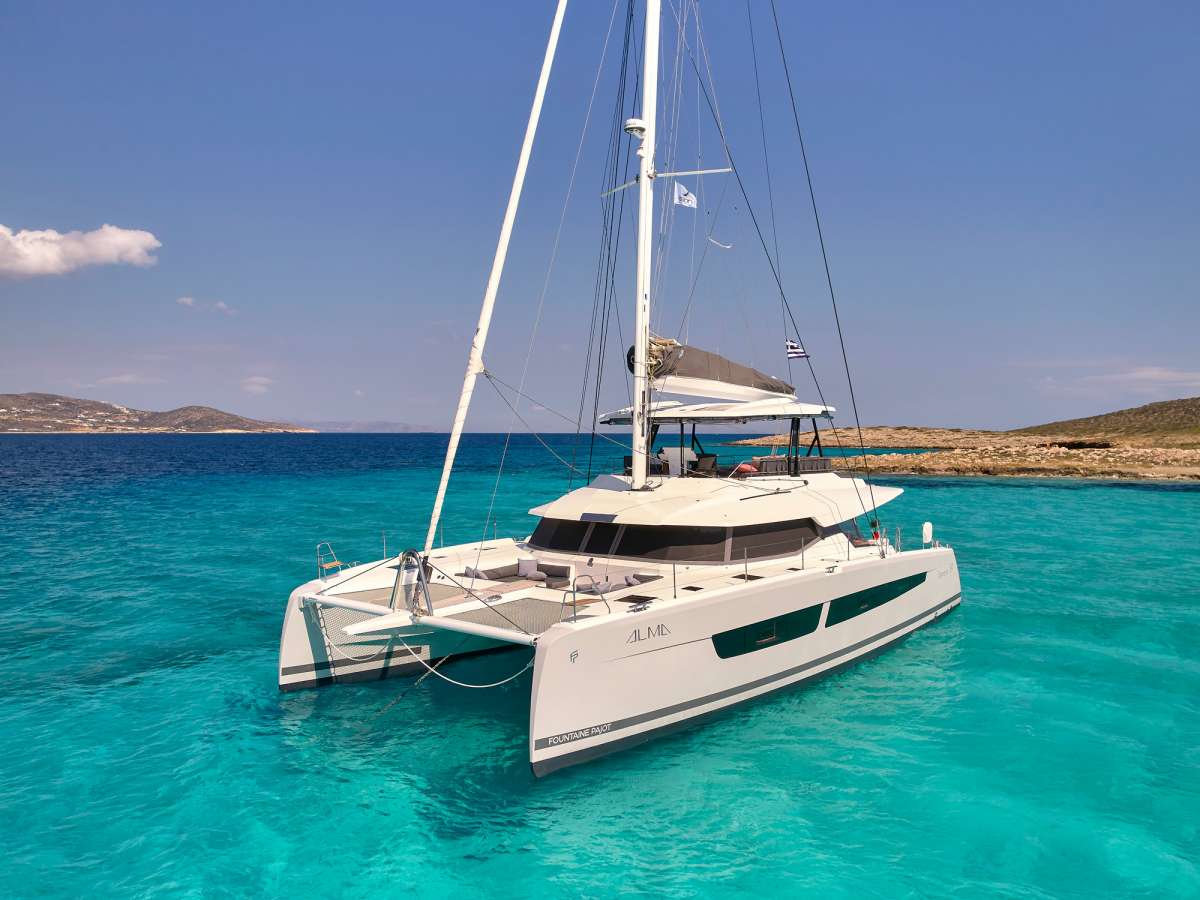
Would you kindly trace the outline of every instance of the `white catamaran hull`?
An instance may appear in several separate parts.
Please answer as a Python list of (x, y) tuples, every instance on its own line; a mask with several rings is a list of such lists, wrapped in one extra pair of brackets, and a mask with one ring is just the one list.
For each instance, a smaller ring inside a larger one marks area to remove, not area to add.
[[(879, 651), (959, 605), (961, 592), (954, 551), (940, 548), (847, 563), (827, 571), (783, 575), (726, 589), (684, 605), (646, 608), (577, 628), (555, 627), (543, 634), (537, 643), (530, 716), (530, 762), (538, 776), (649, 740), (655, 735), (736, 704), (824, 674)], [(790, 639), (783, 632), (788, 626), (778, 618), (807, 608), (819, 623), (810, 633)], [(746, 629), (746, 651), (721, 659), (714, 636)], [(859, 604), (869, 609), (830, 625), (831, 600), (842, 617), (855, 613), (845, 603)], [(880, 598), (901, 589), (901, 594), (879, 603)]]
[(391, 676), (420, 674), (441, 658), (451, 654), (456, 658), (490, 650), (511, 648), (510, 643), (436, 629), (415, 624), (409, 627), (389, 630), (386, 634), (357, 637), (345, 634), (344, 628), (372, 620), (372, 614), (356, 610), (307, 602), (303, 599), (326, 585), (315, 580), (298, 588), (289, 597), (281, 637), (279, 659), (279, 689), (289, 691), (336, 683), (383, 679)]

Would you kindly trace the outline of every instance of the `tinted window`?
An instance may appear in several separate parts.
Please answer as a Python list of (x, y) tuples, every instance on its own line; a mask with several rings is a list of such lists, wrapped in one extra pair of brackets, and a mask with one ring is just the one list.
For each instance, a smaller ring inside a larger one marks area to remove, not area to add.
[(853, 593), (831, 601), (826, 626), (827, 627), (846, 621), (880, 606), (900, 596), (921, 584), (927, 579), (924, 572)]
[(730, 562), (748, 559), (774, 557), (797, 553), (804, 547), (820, 538), (820, 531), (811, 519), (797, 520), (733, 528)]
[(608, 555), (612, 550), (613, 542), (617, 535), (619, 526), (612, 523), (595, 523), (592, 530), (583, 547), (583, 552), (588, 555)]
[(752, 624), (713, 635), (713, 644), (719, 658), (725, 659), (784, 643), (816, 631), (822, 608), (818, 605)]
[(540, 549), (572, 552), (577, 551), (590, 523), (583, 522), (542, 518), (529, 540), (529, 544)]
[(622, 530), (615, 555), (650, 559), (681, 561), (724, 562), (725, 536), (726, 529), (719, 527), (684, 527), (628, 525)]

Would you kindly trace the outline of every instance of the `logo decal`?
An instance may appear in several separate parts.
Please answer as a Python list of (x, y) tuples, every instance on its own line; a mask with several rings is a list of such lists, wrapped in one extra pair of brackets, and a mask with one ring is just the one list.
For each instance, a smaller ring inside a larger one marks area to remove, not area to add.
[(666, 624), (660, 622), (660, 624), (639, 628), (634, 630), (627, 639), (626, 644), (634, 643), (658, 637), (670, 636), (671, 632)]

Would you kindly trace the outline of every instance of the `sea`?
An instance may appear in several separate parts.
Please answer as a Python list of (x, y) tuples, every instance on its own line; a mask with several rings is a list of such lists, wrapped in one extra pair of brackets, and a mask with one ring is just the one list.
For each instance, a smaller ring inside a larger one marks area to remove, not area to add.
[[(329, 540), (342, 560), (370, 560), (422, 542), (446, 440), (444, 435), (0, 436), (0, 894), (9, 897), (615, 897), (1200, 897), (1200, 488), (1192, 484), (886, 477), (905, 494), (881, 511), (882, 525), (912, 546), (925, 520), (957, 551), (964, 593), (962, 607), (878, 657), (802, 688), (750, 703), (675, 735), (537, 780), (527, 767), (528, 674), (498, 690), (465, 690), (435, 679), (399, 679), (281, 694), (275, 684), (280, 621), (290, 589), (313, 576), (316, 543)], [(572, 436), (467, 435), (451, 485), (443, 534), (448, 543), (486, 536), (528, 534), (534, 521), (526, 510), (620, 461), (621, 447)], [(518, 650), (454, 663), (454, 677), (477, 684), (501, 679), (524, 665)], [(749, 451), (723, 446), (725, 461)]]

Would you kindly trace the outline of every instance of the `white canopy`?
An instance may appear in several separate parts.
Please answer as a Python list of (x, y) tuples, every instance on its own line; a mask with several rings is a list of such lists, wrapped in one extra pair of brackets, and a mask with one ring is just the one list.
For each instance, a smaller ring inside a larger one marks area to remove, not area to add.
[[(724, 401), (695, 404), (684, 404), (678, 401), (657, 401), (651, 404), (652, 421), (657, 424), (695, 423), (700, 424), (742, 424), (755, 421), (787, 420), (794, 418), (829, 418), (836, 408), (816, 404), (800, 402), (793, 397), (779, 397), (739, 402)], [(600, 425), (630, 425), (632, 417), (632, 408), (628, 407), (604, 414), (600, 419)]]
[(530, 514), (557, 519), (625, 524), (695, 526), (744, 526), (810, 517), (822, 526), (832, 526), (870, 511), (872, 498), (879, 507), (901, 495), (902, 489), (877, 485), (869, 489), (863, 480), (832, 473), (815, 473), (799, 479), (761, 477), (742, 481), (716, 478), (665, 478), (650, 491), (631, 491), (628, 477), (600, 475), (589, 484), (532, 510)]

